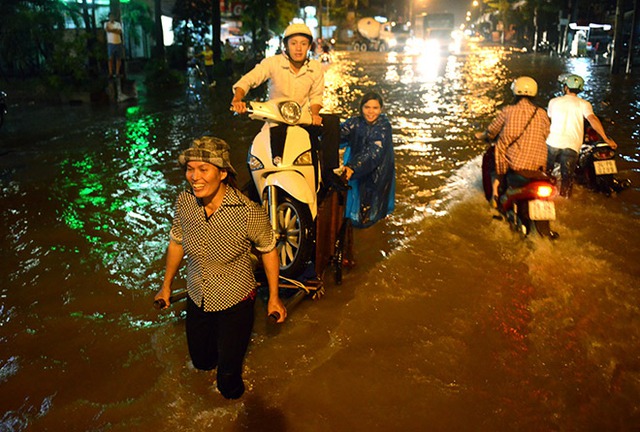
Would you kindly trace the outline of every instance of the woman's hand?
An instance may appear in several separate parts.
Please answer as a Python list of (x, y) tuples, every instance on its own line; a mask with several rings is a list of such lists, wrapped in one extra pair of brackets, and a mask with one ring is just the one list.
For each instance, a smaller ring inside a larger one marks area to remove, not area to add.
[(484, 132), (476, 132), (475, 134), (475, 138), (479, 140), (486, 140), (488, 137), (486, 131), (482, 131)]
[(345, 166), (344, 169), (344, 174), (343, 174), (346, 180), (349, 181), (352, 176), (354, 172), (354, 170), (347, 166)]
[(312, 114), (312, 125), (318, 126), (322, 126), (323, 125), (322, 121), (322, 117), (318, 114)]
[(160, 300), (164, 301), (164, 307), (160, 308), (162, 309), (167, 309), (170, 305), (171, 288), (163, 285), (162, 287), (157, 293), (154, 298), (154, 302)]
[(287, 312), (286, 308), (279, 297), (277, 296), (273, 298), (269, 298), (268, 303), (268, 317), (277, 312), (278, 316), (277, 323), (283, 323), (287, 316)]

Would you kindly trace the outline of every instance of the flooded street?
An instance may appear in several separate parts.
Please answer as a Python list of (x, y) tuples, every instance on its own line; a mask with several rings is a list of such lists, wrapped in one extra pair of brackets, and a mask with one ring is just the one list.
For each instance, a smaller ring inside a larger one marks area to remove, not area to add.
[[(224, 401), (213, 385), (214, 374), (193, 371), (188, 357), (181, 303), (159, 313), (150, 306), (163, 276), (164, 256), (176, 194), (186, 186), (176, 158), (191, 138), (209, 132), (228, 141), (241, 184), (248, 179), (246, 152), (261, 124), (228, 112), (231, 81), (222, 82), (198, 106), (187, 106), (182, 91), (142, 97), (139, 106), (69, 106), (54, 108), (13, 106), (0, 134), (0, 208), (2, 241), (0, 285), (0, 430), (14, 431), (376, 431), (637, 431), (640, 425), (640, 74), (610, 77), (607, 67), (592, 66), (587, 59), (563, 59), (484, 48), (437, 59), (390, 53), (337, 52), (326, 73), (325, 107), (345, 118), (355, 114), (360, 97), (369, 90), (381, 91), (393, 127), (397, 175), (396, 212), (387, 220), (355, 234), (355, 266), (336, 287), (328, 275), (324, 299), (299, 303), (283, 326), (273, 327), (262, 318), (267, 308), (261, 300), (244, 373), (248, 391), (239, 401)], [(518, 75), (532, 75), (541, 87), (536, 102), (543, 107), (560, 91), (555, 77), (566, 71), (582, 75), (587, 82), (583, 97), (592, 103), (606, 130), (619, 144), (618, 175), (634, 182), (630, 189), (611, 199), (578, 187), (571, 200), (556, 200), (558, 241), (520, 238), (505, 222), (494, 219), (481, 191), (480, 158), (486, 144), (473, 139), (473, 131), (484, 129), (500, 106), (511, 101), (508, 85)]]

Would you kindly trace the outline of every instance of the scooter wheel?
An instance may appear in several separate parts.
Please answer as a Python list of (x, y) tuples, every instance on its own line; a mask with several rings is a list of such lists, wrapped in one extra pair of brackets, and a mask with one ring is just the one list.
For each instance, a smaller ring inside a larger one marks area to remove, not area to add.
[(313, 233), (314, 235), (313, 222), (308, 207), (299, 201), (285, 194), (282, 199), (277, 208), (277, 216), (278, 226), (277, 230), (278, 240), (276, 246), (280, 260), (280, 271), (283, 276), (293, 278), (299, 276), (303, 271), (312, 254), (314, 243)]

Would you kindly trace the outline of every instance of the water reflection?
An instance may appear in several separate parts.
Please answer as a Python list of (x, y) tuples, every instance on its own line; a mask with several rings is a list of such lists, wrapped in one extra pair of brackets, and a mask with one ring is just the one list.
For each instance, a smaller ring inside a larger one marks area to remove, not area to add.
[[(503, 103), (507, 76), (506, 61), (510, 52), (500, 49), (471, 51), (464, 56), (400, 56), (401, 68), (394, 64), (387, 64), (385, 76), (391, 76), (399, 83), (397, 89), (387, 97), (387, 108), (394, 128), (396, 140), (395, 148), (398, 171), (399, 188), (413, 192), (406, 196), (398, 198), (401, 202), (392, 218), (395, 225), (410, 224), (419, 218), (446, 214), (445, 203), (442, 199), (441, 188), (443, 175), (466, 162), (471, 149), (482, 147), (482, 143), (475, 142), (471, 137), (473, 130), (481, 128), (478, 119), (486, 122), (487, 114), (495, 112), (497, 105)], [(415, 95), (411, 99), (401, 95)]]
[[(169, 204), (166, 195), (169, 186), (161, 169), (161, 155), (155, 145), (158, 118), (139, 114), (135, 109), (128, 112), (122, 136), (117, 128), (107, 131), (105, 139), (118, 156), (111, 160), (103, 157), (104, 153), (98, 149), (83, 154), (80, 159), (67, 158), (60, 163), (61, 175), (53, 186), (54, 198), (65, 205), (60, 211), (60, 218), (68, 227), (82, 235), (90, 246), (90, 255), (101, 262), (111, 275), (110, 281), (120, 286), (135, 289), (142, 286), (151, 263), (160, 258), (164, 238), (161, 234), (166, 231), (168, 223), (164, 215), (168, 214)], [(140, 254), (141, 249), (148, 253)]]

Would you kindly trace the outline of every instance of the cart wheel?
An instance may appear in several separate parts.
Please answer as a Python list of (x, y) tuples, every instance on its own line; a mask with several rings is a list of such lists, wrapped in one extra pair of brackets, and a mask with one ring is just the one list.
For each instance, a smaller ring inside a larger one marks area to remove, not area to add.
[(343, 255), (342, 248), (338, 251), (336, 251), (334, 265), (335, 263), (335, 281), (336, 285), (341, 285), (342, 281), (343, 259)]
[(334, 254), (332, 259), (335, 269), (334, 268), (335, 283), (340, 286), (342, 282), (342, 274), (344, 263), (344, 255), (346, 236), (347, 231), (349, 227), (349, 220), (344, 218), (335, 242), (334, 247)]

